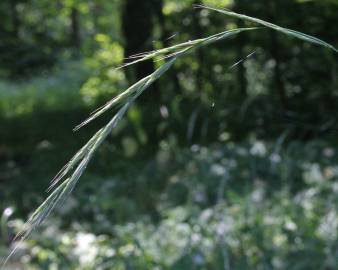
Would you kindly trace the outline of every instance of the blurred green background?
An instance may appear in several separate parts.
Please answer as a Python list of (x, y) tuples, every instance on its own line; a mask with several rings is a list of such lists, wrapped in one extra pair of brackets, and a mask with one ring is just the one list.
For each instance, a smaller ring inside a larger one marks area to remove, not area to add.
[[(246, 33), (194, 52), (180, 60), (137, 101), (98, 152), (72, 195), (20, 248), (4, 269), (154, 269), (241, 269), (317, 269), (329, 270), (338, 269), (338, 169), (337, 136), (338, 90), (338, 57), (332, 51), (267, 30), (260, 30)], [(44, 200), (49, 182), (57, 172), (88, 139), (112, 117), (114, 110), (75, 133), (71, 130), (87, 117), (89, 113), (138, 80), (152, 72), (160, 63), (151, 61), (124, 69), (114, 69), (125, 62), (125, 58), (133, 54), (160, 48), (239, 27), (251, 27), (252, 24), (205, 10), (192, 8), (195, 3), (227, 8), (312, 35), (338, 46), (338, 0), (108, 0), (1, 0), (0, 5), (0, 259), (8, 254), (13, 238), (29, 215)]]

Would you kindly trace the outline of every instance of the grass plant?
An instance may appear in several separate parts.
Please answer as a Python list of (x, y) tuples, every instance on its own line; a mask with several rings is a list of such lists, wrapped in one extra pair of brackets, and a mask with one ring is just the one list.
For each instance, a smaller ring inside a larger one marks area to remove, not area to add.
[[(102, 144), (136, 100), (141, 95), (170, 68), (174, 65), (175, 60), (198, 48), (211, 45), (216, 42), (221, 41), (245, 32), (269, 28), (286, 35), (300, 39), (304, 41), (316, 44), (338, 53), (338, 50), (333, 46), (315, 37), (300, 32), (285, 28), (279, 26), (262, 20), (227, 10), (211, 7), (197, 5), (196, 8), (202, 8), (224, 14), (224, 15), (251, 22), (260, 26), (258, 27), (244, 28), (240, 28), (229, 30), (204, 38), (189, 41), (165, 48), (135, 55), (129, 57), (129, 62), (120, 67), (121, 68), (139, 63), (144, 61), (155, 60), (163, 61), (163, 64), (151, 74), (140, 80), (96, 110), (84, 121), (75, 128), (76, 131), (112, 108), (118, 108), (118, 110), (107, 124), (94, 134), (94, 136), (81, 148), (61, 170), (52, 181), (48, 189), (49, 195), (43, 203), (35, 210), (26, 223), (22, 231), (16, 236), (16, 242), (24, 241), (49, 215), (55, 207), (61, 204), (68, 197), (75, 187), (84, 171), (97, 150)], [(4, 265), (15, 252), (19, 246), (16, 244), (9, 255), (4, 262)]]

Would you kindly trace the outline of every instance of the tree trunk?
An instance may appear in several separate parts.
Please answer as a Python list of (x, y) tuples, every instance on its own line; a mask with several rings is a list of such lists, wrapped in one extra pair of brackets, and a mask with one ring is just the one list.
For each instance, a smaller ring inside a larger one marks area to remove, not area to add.
[(10, 0), (10, 12), (12, 24), (12, 28), (13, 34), (15, 38), (18, 38), (19, 32), (20, 23), (19, 16), (17, 10), (17, 0)]
[[(152, 37), (153, 27), (152, 23), (153, 11), (152, 0), (126, 0), (122, 16), (122, 29), (125, 40), (125, 54), (127, 57), (137, 53), (148, 51), (153, 49), (151, 37)], [(139, 80), (154, 72), (154, 65), (152, 61), (147, 61), (142, 63), (138, 64), (131, 68), (133, 74), (130, 73), (126, 75), (132, 80)], [(158, 100), (159, 94), (156, 90), (156, 84), (153, 84), (145, 93), (142, 98), (151, 101)]]
[[(281, 103), (282, 109), (286, 110), (288, 106), (286, 92), (284, 82), (282, 78), (282, 74), (280, 66), (281, 59), (280, 52), (280, 47), (279, 45), (277, 36), (275, 31), (274, 30), (270, 30), (270, 53), (275, 62), (274, 71), (274, 83), (276, 87), (279, 98)], [(267, 0), (266, 3), (268, 20), (273, 22), (276, 21), (275, 18), (275, 10), (276, 12), (275, 6), (273, 2), (269, 0)]]
[[(163, 3), (162, 0), (154, 0), (156, 4), (155, 7), (155, 13), (159, 24), (161, 29), (161, 40), (164, 47), (166, 47), (170, 46), (170, 42), (168, 38), (172, 35), (168, 29), (165, 22), (165, 18), (163, 13), (162, 11), (163, 7)], [(180, 93), (181, 91), (181, 87), (177, 74), (177, 72), (174, 72), (170, 73), (171, 80), (174, 86), (173, 89), (174, 89), (174, 93)]]
[[(241, 100), (245, 100), (242, 98), (247, 96), (247, 87), (246, 72), (244, 64), (244, 60), (238, 64), (237, 71), (237, 81), (239, 88), (239, 94), (241, 97)], [(244, 49), (246, 41), (245, 40), (245, 36), (241, 34), (237, 37), (238, 42), (236, 47), (237, 53), (237, 57), (238, 61), (239, 61), (245, 57)], [(238, 13), (243, 13), (241, 1), (237, 0), (235, 3), (235, 8), (234, 6), (235, 11), (240, 12)], [(245, 26), (242, 19), (238, 19), (236, 22), (239, 28), (241, 28)]]
[[(122, 29), (125, 41), (125, 54), (127, 57), (137, 53), (153, 50), (152, 38), (153, 30), (154, 6), (154, 0), (126, 0), (124, 6), (122, 16)], [(142, 113), (145, 117), (142, 117), (142, 126), (147, 136), (148, 147), (152, 147), (157, 148), (157, 143), (159, 139), (157, 125), (153, 124), (160, 121), (160, 94), (157, 83), (155, 81), (140, 97), (138, 101), (146, 106), (142, 106)], [(133, 82), (137, 81), (145, 77), (154, 72), (154, 65), (152, 59), (135, 65), (126, 69), (128, 79)]]
[(79, 15), (78, 11), (76, 7), (72, 7), (71, 12), (71, 42), (73, 47), (80, 50), (81, 46), (80, 28), (79, 26)]
[[(204, 73), (203, 66), (204, 55), (201, 49), (200, 49), (195, 52), (198, 65), (198, 67), (196, 73), (196, 88), (198, 96), (202, 95), (201, 94), (201, 91), (203, 91), (203, 77)], [(193, 10), (193, 38), (196, 39), (200, 38), (200, 34), (202, 33), (202, 29), (200, 24), (199, 15), (199, 11), (200, 10), (197, 9)], [(193, 5), (197, 5), (202, 4), (199, 0), (195, 0)]]

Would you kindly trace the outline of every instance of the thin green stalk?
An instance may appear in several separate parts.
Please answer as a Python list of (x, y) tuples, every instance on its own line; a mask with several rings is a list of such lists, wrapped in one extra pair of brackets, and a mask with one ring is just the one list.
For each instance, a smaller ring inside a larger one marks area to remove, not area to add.
[(322, 40), (317, 38), (310, 35), (305, 34), (301, 32), (286, 28), (281, 27), (272, 23), (256, 18), (252, 17), (225, 9), (221, 9), (202, 5), (195, 5), (195, 7), (200, 8), (206, 9), (218, 12), (228, 16), (243, 20), (244, 20), (259, 24), (277, 31), (290, 36), (312, 43), (325, 47), (334, 51), (338, 54), (338, 49), (336, 48), (332, 45)]
[[(60, 171), (52, 181), (50, 188), (48, 190), (52, 192), (43, 203), (35, 210), (26, 223), (23, 230), (18, 234), (16, 239), (23, 241), (48, 217), (52, 210), (66, 199), (73, 190), (84, 171), (98, 149), (109, 135), (135, 101), (148, 87), (162, 76), (173, 64), (177, 58), (182, 57), (192, 50), (209, 45), (213, 43), (238, 34), (242, 32), (255, 30), (258, 28), (240, 28), (222, 32), (211, 36), (186, 42), (158, 50), (133, 56), (129, 59), (136, 59), (122, 66), (123, 67), (154, 59), (170, 59), (151, 74), (140, 80), (123, 92), (92, 113), (87, 119), (74, 129), (77, 130), (95, 119), (107, 111), (119, 104), (123, 105), (108, 123), (95, 134), (71, 159)], [(197, 6), (222, 13), (226, 15), (254, 22), (291, 36), (310, 42), (315, 43), (338, 52), (336, 48), (329, 44), (321, 40), (311, 36), (266, 22), (265, 21), (229, 11), (203, 6)], [(2, 266), (5, 265), (18, 248), (18, 243), (6, 258)]]

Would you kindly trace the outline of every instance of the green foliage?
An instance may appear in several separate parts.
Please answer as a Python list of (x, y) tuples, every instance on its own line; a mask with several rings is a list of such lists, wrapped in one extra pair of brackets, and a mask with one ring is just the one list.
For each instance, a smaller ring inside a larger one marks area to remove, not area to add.
[(112, 37), (116, 38), (117, 34), (119, 17), (116, 12), (120, 1), (99, 1), (91, 2), (79, 0), (74, 1), (64, 0), (56, 1), (42, 0), (6, 1), (0, 3), (0, 13), (4, 22), (0, 27), (0, 35), (1, 39), (0, 48), (0, 76), (16, 78), (29, 77), (40, 73), (45, 70), (49, 70), (62, 60), (77, 58), (82, 55), (91, 55), (95, 46), (94, 38), (96, 34), (104, 32)]
[(0, 81), (0, 105), (1, 117), (6, 118), (13, 118), (30, 114), (36, 110), (44, 108), (47, 110), (61, 110), (64, 108), (74, 108), (82, 106), (81, 97), (78, 92), (79, 89), (88, 76), (88, 68), (83, 66), (83, 62), (75, 61), (65, 63), (54, 69), (51, 73), (39, 76), (27, 81), (14, 81), (4, 80)]
[[(337, 243), (338, 210), (336, 197), (338, 180), (336, 151), (322, 142), (294, 143), (287, 146), (256, 141), (252, 143), (235, 144), (229, 143), (207, 148), (194, 145), (190, 149), (177, 151), (167, 147), (162, 148), (155, 160), (140, 163), (132, 172), (128, 166), (113, 178), (90, 178), (81, 185), (76, 200), (72, 197), (58, 212), (63, 218), (53, 219), (46, 223), (41, 231), (35, 234), (20, 250), (26, 255), (21, 258), (27, 269), (95, 269), (127, 269), (131, 267), (138, 269), (158, 268), (163, 269), (265, 269), (318, 269), (322, 267), (334, 268), (338, 258), (336, 253)], [(62, 229), (66, 220), (73, 220), (66, 233)], [(11, 225), (19, 231), (22, 227), (22, 223), (12, 221)], [(153, 208), (156, 214), (152, 217), (148, 208)]]

